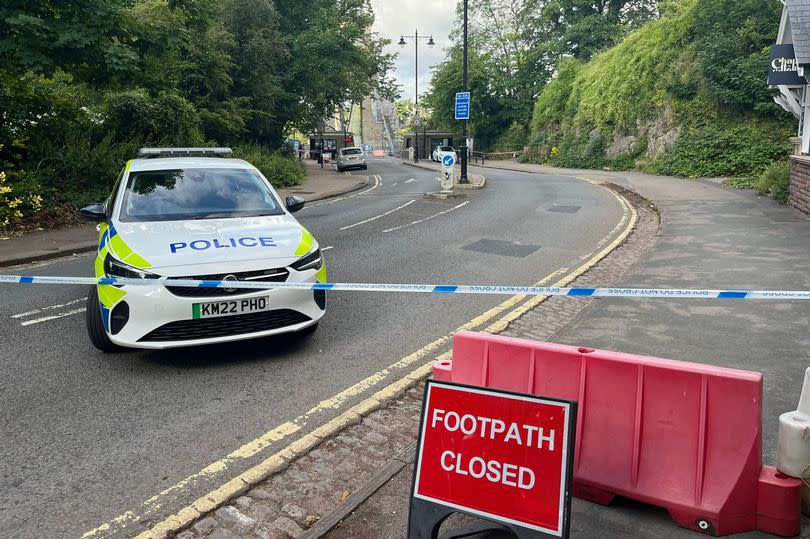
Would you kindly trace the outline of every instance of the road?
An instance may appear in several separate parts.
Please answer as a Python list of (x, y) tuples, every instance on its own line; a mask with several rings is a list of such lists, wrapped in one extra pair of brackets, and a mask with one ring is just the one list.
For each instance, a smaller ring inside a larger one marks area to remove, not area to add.
[[(277, 338), (200, 349), (103, 355), (89, 345), (82, 311), (86, 287), (3, 286), (0, 307), (0, 330), (4, 336), (0, 360), (0, 448), (0, 537), (77, 537), (106, 523), (94, 536), (127, 536), (172, 513), (277, 450), (273, 435), (244, 458), (230, 460), (226, 469), (205, 467), (278, 426), (294, 420), (323, 401), (470, 321), (506, 298), (417, 294), (331, 293), (327, 313), (316, 334), (307, 340)], [(609, 235), (622, 217), (623, 209), (607, 189), (577, 179), (489, 170), (487, 189), (470, 192), (468, 198), (439, 201), (424, 198), (423, 193), (438, 189), (435, 173), (387, 160), (375, 160), (368, 171), (379, 179), (363, 191), (337, 200), (312, 204), (297, 215), (324, 247), (331, 282), (507, 284), (528, 285), (561, 268), (572, 267)], [(92, 275), (92, 253), (6, 272), (57, 275)], [(324, 407), (296, 432), (286, 432), (282, 447), (343, 409)], [(346, 406), (365, 396), (361, 391), (346, 401)], [(398, 373), (386, 372), (389, 384)]]

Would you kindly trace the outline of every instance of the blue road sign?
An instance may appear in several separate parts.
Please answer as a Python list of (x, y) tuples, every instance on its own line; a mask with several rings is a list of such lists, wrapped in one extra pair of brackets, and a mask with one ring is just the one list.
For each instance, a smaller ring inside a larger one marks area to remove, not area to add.
[(456, 161), (455, 156), (451, 154), (446, 154), (442, 159), (442, 163), (445, 168), (451, 168), (454, 166)]
[(456, 94), (455, 109), (455, 120), (469, 120), (470, 116), (470, 92), (462, 92)]

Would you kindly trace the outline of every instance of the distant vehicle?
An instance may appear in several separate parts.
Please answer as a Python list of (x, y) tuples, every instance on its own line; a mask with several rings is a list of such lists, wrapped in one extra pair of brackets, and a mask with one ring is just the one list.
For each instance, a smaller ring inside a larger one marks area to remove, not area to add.
[(431, 158), (434, 161), (441, 162), (445, 155), (452, 155), (456, 158), (456, 151), (453, 147), (447, 146), (437, 146), (433, 152)]
[[(251, 164), (231, 157), (230, 148), (144, 148), (140, 158), (127, 162), (106, 202), (85, 207), (80, 211), (86, 218), (100, 222), (100, 241), (95, 266), (96, 277), (137, 279), (145, 282), (160, 279), (325, 283), (326, 269), (318, 242), (291, 214), (305, 207), (303, 199), (290, 196), (283, 204), (268, 180)], [(325, 294), (321, 291), (282, 289), (206, 288), (173, 287), (159, 284), (141, 286), (105, 284), (91, 287), (86, 310), (87, 331), (94, 347), (109, 353), (124, 347), (157, 349), (227, 342), (291, 332), (312, 334), (325, 311)]]
[(338, 173), (353, 168), (367, 170), (367, 166), (365, 154), (361, 148), (357, 147), (342, 148), (338, 154), (336, 162)]

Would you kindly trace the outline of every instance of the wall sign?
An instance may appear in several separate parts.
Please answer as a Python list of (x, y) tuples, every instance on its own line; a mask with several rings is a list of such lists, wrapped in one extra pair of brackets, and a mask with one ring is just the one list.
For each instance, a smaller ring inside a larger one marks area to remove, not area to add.
[(781, 85), (792, 86), (804, 86), (808, 84), (807, 80), (803, 77), (799, 76), (798, 71), (799, 66), (795, 58), (794, 48), (792, 44), (773, 45), (771, 49), (768, 77), (768, 86), (775, 86)]

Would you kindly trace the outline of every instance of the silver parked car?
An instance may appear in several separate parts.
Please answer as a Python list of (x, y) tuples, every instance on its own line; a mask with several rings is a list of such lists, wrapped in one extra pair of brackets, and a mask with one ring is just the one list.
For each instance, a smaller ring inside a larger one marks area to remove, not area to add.
[(365, 153), (363, 151), (360, 147), (348, 147), (340, 150), (338, 154), (336, 163), (338, 172), (342, 172), (352, 168), (356, 168), (366, 170), (367, 166)]

